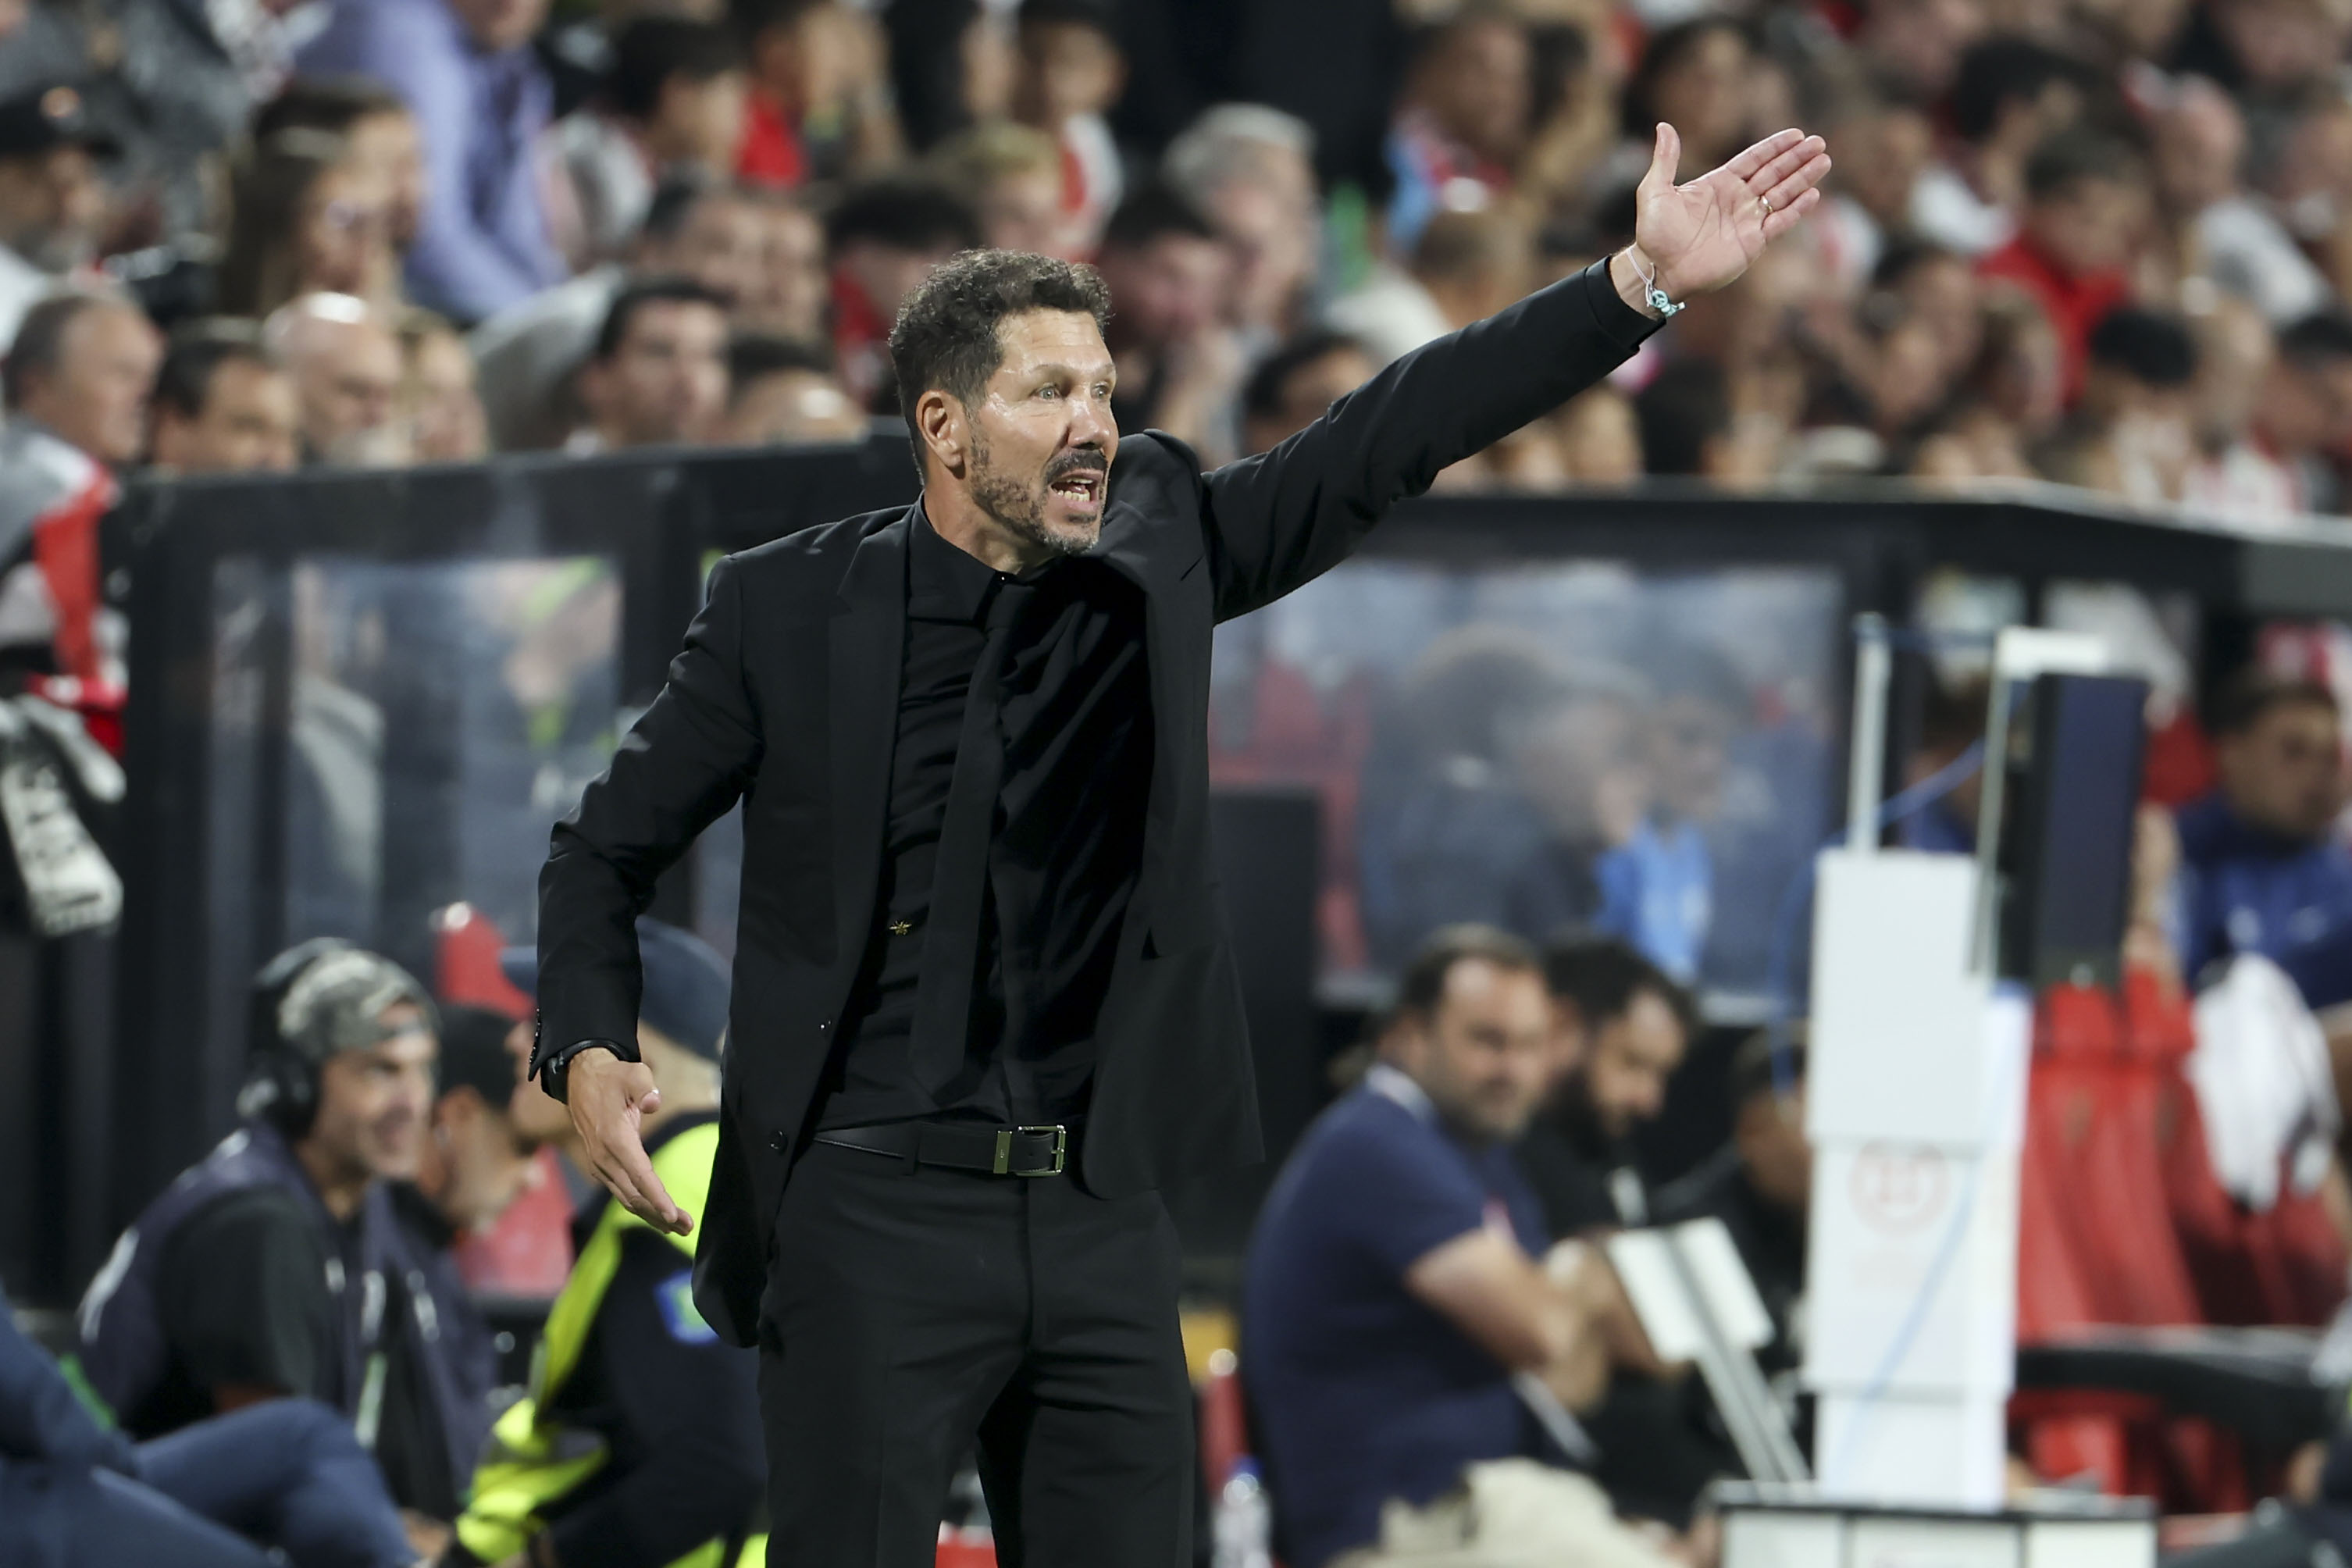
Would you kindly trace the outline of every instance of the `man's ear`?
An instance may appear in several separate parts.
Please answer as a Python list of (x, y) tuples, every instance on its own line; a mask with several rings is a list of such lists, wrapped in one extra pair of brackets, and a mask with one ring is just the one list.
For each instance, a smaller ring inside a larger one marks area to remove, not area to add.
[(915, 408), (916, 435), (943, 472), (961, 478), (966, 471), (969, 450), (969, 434), (966, 413), (959, 400), (936, 388), (922, 393)]

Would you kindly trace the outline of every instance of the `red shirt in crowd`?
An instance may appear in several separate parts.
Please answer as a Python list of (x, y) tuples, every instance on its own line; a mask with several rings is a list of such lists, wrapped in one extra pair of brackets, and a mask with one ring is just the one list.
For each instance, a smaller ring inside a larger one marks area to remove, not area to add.
[(798, 187), (806, 178), (806, 159), (798, 131), (779, 103), (763, 93), (751, 94), (737, 158), (737, 174), (751, 184), (786, 189)]
[(2061, 346), (2063, 395), (2070, 406), (2080, 393), (2084, 378), (2087, 337), (2101, 319), (2128, 299), (2128, 281), (2121, 271), (2103, 271), (2076, 277), (2064, 271), (2034, 245), (2029, 234), (2021, 234), (2005, 246), (1985, 257), (1979, 264), (1979, 275), (2016, 283), (2038, 301), (2050, 321)]

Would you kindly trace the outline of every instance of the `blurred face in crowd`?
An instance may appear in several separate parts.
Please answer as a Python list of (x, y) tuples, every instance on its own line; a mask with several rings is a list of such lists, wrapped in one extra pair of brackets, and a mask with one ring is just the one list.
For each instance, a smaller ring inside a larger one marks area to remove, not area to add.
[(1507, 742), (1518, 786), (1555, 836), (1570, 844), (1617, 844), (1629, 837), (1650, 806), (1650, 783), (1637, 752), (1638, 731), (1634, 715), (1625, 701), (1612, 692), (1573, 692), (1528, 720)]
[(1579, 485), (1615, 486), (1632, 483), (1644, 476), (1638, 424), (1630, 400), (1605, 384), (1579, 395), (1561, 409), (1554, 420), (1557, 443), (1570, 481)]
[(1456, 25), (1437, 40), (1413, 77), (1410, 98), (1448, 135), (1485, 158), (1506, 163), (1516, 157), (1527, 135), (1531, 106), (1532, 60), (1525, 29), (1509, 18), (1487, 16)]
[(163, 340), (142, 311), (109, 301), (79, 310), (68, 323), (60, 339), (58, 365), (28, 378), (21, 411), (99, 461), (116, 466), (136, 461), (145, 445), (148, 403), (163, 353)]
[(548, 14), (550, 0), (447, 0), (450, 6), (476, 48), (486, 53), (497, 53), (526, 44), (541, 30)]
[(1155, 350), (1191, 339), (1220, 321), (1231, 275), (1231, 258), (1219, 242), (1194, 235), (1172, 232), (1157, 236), (1141, 244), (1106, 250), (1098, 264), (1114, 299), (1113, 329), (1123, 353), (1129, 346)]
[(1064, 209), (1061, 174), (1057, 167), (1044, 164), (1000, 171), (981, 186), (976, 205), (984, 244), (991, 247), (1030, 252), (1066, 259), (1079, 259), (1080, 247), (1072, 216)]
[(1316, 274), (1320, 232), (1310, 184), (1303, 196), (1294, 190), (1289, 178), (1249, 177), (1228, 180), (1209, 195), (1204, 209), (1231, 253), (1234, 269), (1229, 309), (1237, 324), (1279, 332), (1287, 329), (1297, 314)]
[(2243, 301), (2224, 295), (2194, 326), (2198, 348), (2198, 362), (2193, 391), (2197, 439), (2210, 451), (2222, 451), (2247, 434), (2273, 358), (2273, 338), (2261, 313)]
[(1118, 433), (1110, 405), (1118, 374), (1094, 319), (1086, 313), (1036, 309), (1008, 317), (998, 325), (1002, 361), (971, 407), (939, 389), (926, 392), (916, 405), (916, 426), (929, 452), (932, 481), (961, 488), (982, 511), (1018, 541), (1061, 554), (1079, 554), (1093, 544), (1100, 531)]
[(1749, 1183), (1768, 1202), (1786, 1213), (1803, 1215), (1809, 1210), (1812, 1167), (1811, 1148), (1804, 1133), (1805, 1087), (1800, 1081), (1786, 1095), (1768, 1090), (1751, 1095), (1738, 1110), (1733, 1137)]
[(155, 465), (174, 473), (281, 472), (296, 468), (299, 458), (298, 403), (291, 380), (281, 371), (256, 358), (238, 356), (225, 359), (216, 365), (205, 388), (203, 408), (194, 418), (160, 405), (155, 411), (152, 454)]
[(537, 1180), (536, 1142), (521, 1135), (503, 1105), (492, 1106), (470, 1085), (460, 1085), (443, 1095), (432, 1105), (429, 1137), (424, 1141), (415, 1184), (448, 1224), (461, 1232), (488, 1227)]
[(1909, 268), (1895, 289), (1908, 316), (1927, 327), (1938, 343), (1941, 374), (1948, 378), (1960, 377), (1975, 363), (1983, 343), (1983, 325), (1979, 289), (1969, 263), (1958, 255), (1932, 255)]
[(595, 426), (608, 448), (693, 442), (709, 438), (728, 400), (727, 321), (720, 310), (699, 300), (651, 300), (637, 307), (609, 359), (591, 362), (583, 371), (582, 394)]
[(641, 247), (637, 262), (645, 272), (687, 276), (731, 301), (755, 298), (765, 286), (771, 259), (771, 218), (758, 202), (730, 192), (714, 191), (693, 202), (676, 235), (666, 240), (647, 238)]
[(394, 264), (392, 250), (393, 217), (388, 185), (367, 168), (349, 159), (321, 173), (305, 197), (296, 293), (326, 292), (369, 296), (390, 277)]
[(1912, 190), (1932, 159), (1934, 132), (1926, 114), (1909, 106), (1887, 105), (1850, 123), (1836, 139), (1836, 166), (1842, 189), (1884, 226), (1907, 228)]
[(347, 161), (372, 177), (382, 195), (387, 223), (387, 237), (396, 251), (404, 253), (415, 243), (426, 195), (426, 172), (416, 121), (405, 110), (370, 114), (356, 121), (349, 130)]
[(453, 331), (436, 329), (418, 337), (409, 348), (407, 397), (415, 459), (421, 462), (469, 461), (484, 457), (488, 449), (486, 416), (478, 392), (476, 365), (462, 338)]
[(2252, 85), (2261, 89), (2288, 87), (2320, 77), (2345, 51), (2345, 26), (2336, 8), (2309, 0), (2224, 0), (2211, 7), (2214, 22)]
[(752, 73), (761, 89), (800, 119), (822, 118), (845, 108), (878, 85), (887, 69), (887, 42), (870, 17), (836, 0), (803, 9), (782, 23), (764, 28), (751, 42)]
[(376, 1179), (403, 1180), (416, 1174), (433, 1095), (438, 1043), (418, 1007), (403, 1002), (387, 1008), (380, 1019), (389, 1037), (373, 1046), (338, 1052), (320, 1066), (316, 1119), (297, 1147), (305, 1165), (323, 1187)]
[(1987, 19), (1982, 0), (1875, 0), (1861, 38), (1864, 51), (1877, 65), (1915, 89), (1938, 96), (1952, 81), (1965, 49), (1986, 32)]
[(2243, 731), (2221, 738), (2216, 754), (2221, 786), (2232, 811), (2243, 821), (2290, 839), (2315, 841), (2325, 837), (2344, 804), (2342, 739), (2337, 715), (2331, 707), (2314, 701), (2281, 700), (2273, 702)]
[(2289, 458), (2311, 456), (2339, 444), (2352, 430), (2352, 359), (2328, 355), (2300, 358), (2275, 356), (2266, 377), (2256, 406), (2255, 427), (2273, 450)]
[(779, 203), (760, 208), (761, 233), (759, 272), (754, 288), (738, 302), (738, 318), (745, 328), (805, 341), (823, 339), (830, 300), (824, 231), (814, 216), (799, 205)]
[[(1569, 1075), (1564, 1090), (1598, 1130), (1612, 1140), (1622, 1141), (1663, 1111), (1669, 1081), (1682, 1060), (1688, 1041), (1682, 1022), (1665, 998), (1647, 989), (1637, 992), (1622, 1015), (1583, 1028), (1580, 1059)], [(1562, 1003), (1562, 1011), (1573, 1015), (1572, 1005)], [(1571, 1016), (1568, 1027), (1579, 1026)]]
[(2245, 152), (2245, 127), (2233, 101), (2223, 91), (2199, 77), (2185, 78), (2174, 105), (2155, 121), (2153, 142), (2154, 168), (2159, 193), (2175, 212), (2192, 215), (2236, 192)]
[(1116, 103), (1126, 82), (1126, 62), (1115, 41), (1097, 27), (1067, 20), (1023, 24), (1018, 32), (1019, 70), (1014, 82), (1014, 113), (1026, 123), (1057, 132), (1064, 122), (1077, 116), (1101, 113)]
[(1732, 26), (1712, 26), (1700, 33), (1654, 80), (1652, 98), (1657, 118), (1674, 125), (1684, 139), (1689, 167), (1711, 168), (1748, 142), (1749, 78), (1753, 60), (1743, 37)]
[(61, 275), (89, 262), (95, 254), (98, 233), (106, 215), (107, 197), (89, 153), (79, 146), (62, 146), (31, 156), (0, 158), (0, 242), (40, 270)]
[(1720, 809), (1734, 720), (1720, 705), (1700, 695), (1685, 692), (1671, 695), (1654, 709), (1646, 734), (1646, 749), (1659, 806), (1680, 820), (1710, 821)]
[(1340, 343), (1317, 358), (1295, 368), (1282, 384), (1279, 407), (1271, 413), (1253, 413), (1245, 418), (1244, 441), (1249, 453), (1264, 452), (1323, 416), (1332, 403), (1365, 382), (1376, 370), (1369, 355), (1352, 344)]
[(2028, 231), (2042, 253), (2066, 273), (2078, 279), (2117, 269), (2128, 264), (2140, 232), (2145, 207), (2140, 193), (2121, 181), (2085, 176), (2029, 204), (2025, 223)]
[(407, 460), (410, 449), (397, 417), (404, 368), (400, 344), (394, 333), (370, 318), (339, 320), (307, 314), (297, 319), (285, 337), (283, 358), (296, 386), (304, 443), (320, 461), (344, 466), (384, 466)]
[(720, 174), (732, 167), (749, 105), (750, 77), (742, 71), (725, 71), (702, 80), (676, 73), (664, 82), (654, 118), (646, 130), (646, 143), (656, 161), (667, 164), (692, 164)]
[(1943, 401), (1947, 374), (1944, 348), (1930, 324), (1907, 316), (1890, 326), (1879, 338), (1870, 378), (1870, 391), (1876, 423), (1882, 433), (1900, 433), (1931, 412)]
[(1446, 1123), (1457, 1132), (1482, 1142), (1510, 1141), (1525, 1131), (1552, 1072), (1551, 1012), (1539, 973), (1473, 957), (1460, 960), (1449, 969), (1440, 998), (1428, 1016), (1402, 1016), (1384, 1046), (1384, 1053), (1426, 1093)]
[(860, 438), (869, 423), (835, 378), (815, 370), (790, 369), (761, 375), (747, 385), (735, 388), (732, 401), (716, 436), (723, 443), (741, 445), (789, 444)]

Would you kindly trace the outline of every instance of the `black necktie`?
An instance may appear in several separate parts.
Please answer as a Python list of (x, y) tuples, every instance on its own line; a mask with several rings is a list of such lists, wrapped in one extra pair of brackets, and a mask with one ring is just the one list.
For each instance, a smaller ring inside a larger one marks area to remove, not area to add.
[(963, 1068), (986, 889), (989, 853), (1003, 772), (1003, 741), (999, 719), (1002, 679), (1015, 624), (1034, 590), (1017, 582), (1000, 580), (986, 612), (984, 643), (971, 681), (937, 855), (915, 1005), (910, 1053), (918, 1086), (935, 1098), (947, 1089)]

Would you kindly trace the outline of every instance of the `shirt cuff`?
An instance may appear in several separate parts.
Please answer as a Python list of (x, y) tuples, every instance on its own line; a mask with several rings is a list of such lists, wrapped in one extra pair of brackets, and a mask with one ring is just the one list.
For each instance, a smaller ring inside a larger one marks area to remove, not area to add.
[(1588, 302), (1597, 327), (1610, 341), (1629, 355), (1665, 323), (1663, 318), (1653, 318), (1628, 305), (1618, 292), (1610, 275), (1613, 253), (1592, 263), (1584, 271)]

